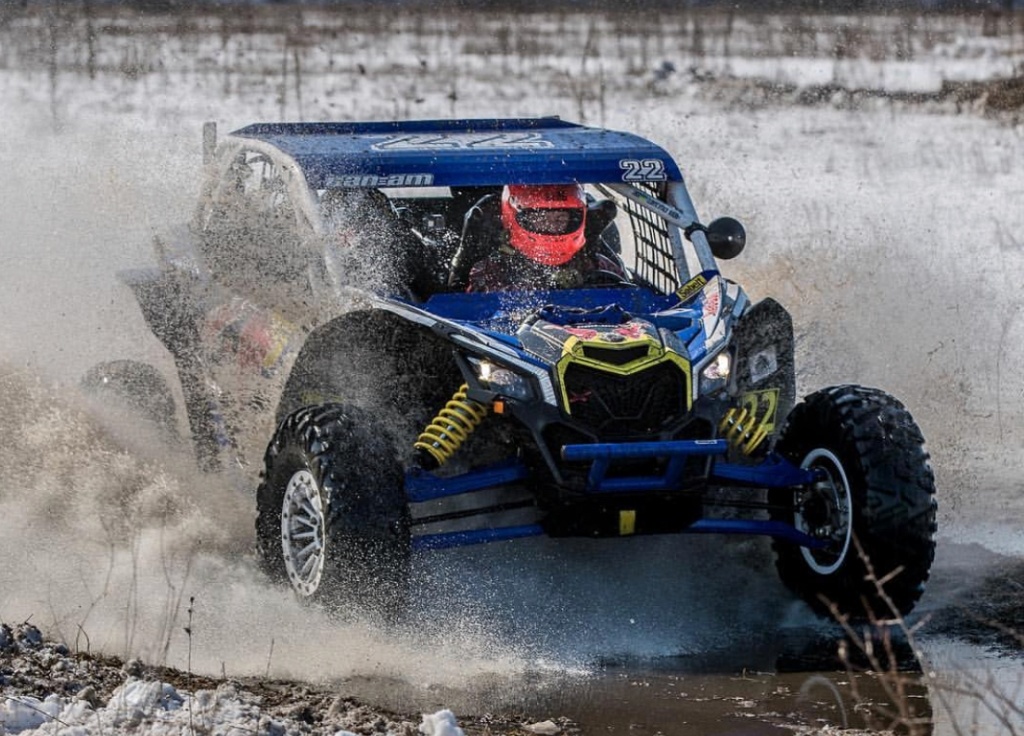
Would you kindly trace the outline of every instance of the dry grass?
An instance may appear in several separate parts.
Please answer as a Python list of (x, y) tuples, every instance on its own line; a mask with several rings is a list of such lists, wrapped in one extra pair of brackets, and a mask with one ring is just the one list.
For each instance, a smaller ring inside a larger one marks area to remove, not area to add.
[[(966, 668), (940, 674), (933, 670), (918, 635), (931, 625), (930, 616), (912, 624), (900, 614), (886, 592), (885, 585), (900, 573), (900, 568), (880, 578), (858, 542), (854, 541), (867, 569), (867, 579), (873, 583), (880, 599), (886, 603), (883, 611), (869, 611), (866, 624), (856, 624), (832, 603), (829, 608), (846, 635), (839, 645), (839, 657), (850, 674), (870, 672), (885, 691), (886, 703), (880, 704), (861, 697), (857, 691), (857, 678), (851, 677), (853, 693), (872, 728), (918, 736), (932, 733), (935, 725), (934, 709), (940, 708), (955, 734), (997, 733), (1011, 736), (1024, 733), (1024, 676), (1011, 683), (989, 671), (976, 671)], [(991, 579), (975, 594), (979, 599), (960, 608), (962, 621), (998, 634), (1011, 644), (1018, 654), (1024, 647), (1024, 628), (1018, 627), (1024, 602), (1024, 586), (1009, 577), (998, 576)], [(923, 671), (933, 704), (923, 713), (911, 693), (922, 679), (918, 671)], [(995, 601), (988, 598), (994, 585), (1007, 595), (996, 594)], [(907, 663), (906, 652), (913, 656), (913, 662)]]

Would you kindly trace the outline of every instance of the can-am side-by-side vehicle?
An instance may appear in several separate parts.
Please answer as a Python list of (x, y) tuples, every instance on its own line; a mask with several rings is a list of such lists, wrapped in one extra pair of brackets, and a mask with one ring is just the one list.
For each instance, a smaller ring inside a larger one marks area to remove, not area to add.
[[(132, 398), (164, 426), (187, 426), (200, 466), (249, 474), (255, 494), (258, 553), (264, 569), (308, 601), (371, 600), (387, 614), (400, 609), (414, 552), (542, 535), (604, 538), (688, 532), (771, 536), (781, 580), (816, 611), (907, 613), (919, 599), (933, 559), (936, 512), (934, 481), (922, 433), (902, 403), (880, 390), (851, 384), (824, 388), (796, 400), (793, 326), (788, 312), (772, 298), (753, 303), (741, 287), (721, 274), (719, 264), (744, 249), (745, 230), (731, 217), (701, 222), (675, 160), (655, 143), (627, 133), (542, 118), (356, 123), (254, 124), (207, 143), (206, 180), (195, 219), (182, 237), (157, 241), (157, 267), (123, 272), (152, 330), (173, 356), (177, 377), (129, 360), (97, 365), (85, 383)], [(543, 283), (472, 288), (473, 266), (502, 248), (500, 204), (513, 191), (549, 186), (571, 188), (583, 196), (578, 257), (603, 265), (580, 270), (549, 263)], [(174, 419), (176, 394), (184, 399), (184, 419)]]

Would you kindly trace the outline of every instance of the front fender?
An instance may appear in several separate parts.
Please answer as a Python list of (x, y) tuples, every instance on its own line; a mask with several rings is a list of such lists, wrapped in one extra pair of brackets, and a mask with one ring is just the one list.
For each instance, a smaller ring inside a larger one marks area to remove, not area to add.
[(117, 275), (132, 291), (150, 330), (165, 346), (173, 357), (180, 383), (197, 462), (202, 470), (213, 471), (220, 467), (219, 449), (224, 442), (219, 426), (217, 403), (209, 388), (209, 378), (204, 371), (201, 357), (199, 322), (201, 313), (194, 295), (194, 283), (190, 283), (190, 277), (168, 269), (153, 268), (122, 271)]
[(784, 307), (768, 297), (754, 305), (739, 319), (733, 333), (732, 342), (736, 349), (731, 393), (735, 398), (736, 408), (748, 412), (744, 423), (764, 429), (768, 435), (759, 446), (760, 451), (768, 449), (774, 442), (785, 419), (794, 406), (796, 397), (794, 347), (795, 343), (792, 319)]
[(125, 270), (118, 273), (118, 278), (130, 288), (150, 329), (175, 357), (196, 350), (199, 344), (199, 331), (198, 327), (200, 311), (194, 296), (195, 285), (191, 277), (174, 271), (155, 268)]
[(426, 326), (412, 322), (395, 313), (375, 308), (361, 308), (341, 315), (323, 324), (310, 333), (293, 364), (277, 409), (278, 422), (296, 408), (324, 402), (342, 402), (396, 413), (421, 422), (421, 413), (431, 414), (442, 407), (462, 381), (450, 343)]

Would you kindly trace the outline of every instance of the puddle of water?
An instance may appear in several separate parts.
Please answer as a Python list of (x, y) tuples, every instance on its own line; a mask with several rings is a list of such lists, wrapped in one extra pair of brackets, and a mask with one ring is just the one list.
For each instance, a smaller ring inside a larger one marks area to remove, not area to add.
[[(481, 723), (492, 713), (526, 725), (551, 720), (565, 733), (596, 734), (644, 735), (822, 733), (834, 728), (849, 733), (895, 732), (918, 734), (996, 734), (1024, 732), (1024, 669), (1020, 658), (941, 636), (924, 636), (918, 641), (920, 660), (905, 639), (895, 635), (891, 648), (897, 665), (892, 669), (882, 656), (879, 672), (871, 672), (863, 653), (850, 643), (851, 669), (847, 669), (837, 655), (843, 634), (837, 626), (825, 624), (776, 629), (695, 654), (649, 658), (621, 658), (596, 663), (588, 669), (538, 671), (467, 678), (456, 686), (416, 685), (406, 680), (382, 682), (380, 678), (350, 678), (337, 682), (338, 692), (395, 711), (452, 709), (463, 722)], [(875, 642), (875, 653), (880, 655), (885, 645)]]
[[(538, 705), (575, 721), (584, 733), (643, 734), (762, 734), (802, 727), (815, 730), (827, 726), (845, 729), (890, 729), (898, 713), (876, 678), (864, 675), (850, 676), (842, 672), (796, 673), (739, 673), (732, 675), (676, 674), (661, 672), (605, 672), (579, 688), (567, 688)], [(920, 690), (909, 703), (909, 717), (929, 719), (930, 705), (923, 684), (913, 677), (911, 691)]]
[[(893, 698), (893, 682), (868, 674), (846, 672), (836, 657), (838, 632), (824, 627), (735, 644), (723, 650), (686, 656), (604, 663), (585, 673), (538, 672), (511, 679), (497, 678), (466, 683), (463, 688), (417, 687), (408, 683), (383, 683), (375, 678), (347, 679), (337, 689), (380, 707), (399, 710), (417, 707), (426, 712), (442, 707), (451, 709), (462, 719), (482, 719), (489, 713), (517, 714), (525, 725), (547, 720), (569, 719), (582, 734), (672, 735), (677, 734), (768, 734), (819, 731), (823, 728), (885, 730), (899, 723), (929, 724), (933, 716), (925, 677), (911, 667), (899, 671), (901, 696)], [(899, 656), (906, 654), (904, 645), (897, 646)]]

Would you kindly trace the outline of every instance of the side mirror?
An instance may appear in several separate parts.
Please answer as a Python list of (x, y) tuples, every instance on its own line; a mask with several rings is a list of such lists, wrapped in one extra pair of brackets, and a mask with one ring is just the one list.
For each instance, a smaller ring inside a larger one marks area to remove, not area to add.
[(737, 256), (743, 251), (746, 241), (746, 234), (743, 225), (735, 219), (730, 217), (722, 217), (714, 220), (706, 227), (705, 235), (711, 250), (716, 259), (725, 260), (731, 259)]

